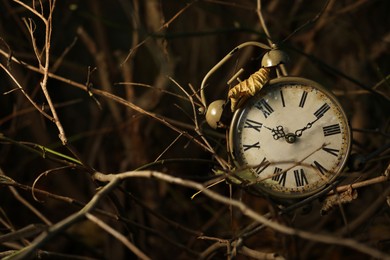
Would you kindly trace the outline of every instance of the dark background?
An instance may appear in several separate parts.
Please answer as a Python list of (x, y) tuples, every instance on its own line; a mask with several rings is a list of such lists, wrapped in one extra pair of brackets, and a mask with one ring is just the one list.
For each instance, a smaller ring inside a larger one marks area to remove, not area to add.
[[(193, 114), (191, 104), (181, 90), (169, 77), (192, 95), (190, 85), (197, 91), (204, 76), (216, 63), (236, 46), (247, 41), (267, 42), (256, 13), (256, 1), (188, 1), (166, 0), (63, 1), (57, 0), (53, 16), (53, 28), (51, 46), (51, 72), (69, 80), (112, 93), (164, 118), (180, 129), (179, 133), (143, 113), (139, 113), (104, 96), (90, 95), (86, 91), (55, 79), (49, 79), (48, 88), (70, 143), (86, 164), (103, 173), (114, 173), (138, 169), (152, 169), (204, 183), (213, 176), (212, 170), (220, 168), (211, 154), (190, 139), (199, 137), (194, 131)], [(263, 1), (263, 15), (273, 41), (289, 54), (291, 62), (286, 66), (290, 75), (306, 77), (321, 83), (334, 92), (344, 106), (353, 130), (353, 152), (370, 158), (362, 169), (349, 173), (348, 182), (352, 183), (382, 175), (389, 163), (389, 151), (374, 152), (389, 143), (390, 87), (388, 82), (390, 67), (390, 2), (386, 0), (334, 1), (276, 1)], [(195, 191), (153, 179), (131, 179), (124, 182), (99, 207), (127, 220), (119, 220), (97, 215), (124, 235), (151, 258), (160, 259), (209, 257), (225, 259), (229, 251), (223, 245), (205, 253), (214, 242), (235, 239), (252, 222), (238, 211), (222, 205), (201, 194), (190, 200)], [(49, 170), (36, 184), (36, 188), (87, 203), (101, 183), (93, 182), (85, 169), (57, 169), (64, 165), (30, 149), (40, 145), (74, 157), (60, 142), (56, 126), (37, 111), (20, 91), (7, 92), (17, 87), (4, 70), (0, 70), (0, 135), (0, 166), (4, 174), (25, 185), (31, 186), (39, 175)], [(304, 214), (300, 211), (276, 218), (280, 223), (312, 232), (348, 237), (389, 253), (390, 225), (389, 205), (385, 201), (389, 193), (386, 181), (359, 189), (357, 199), (320, 217), (318, 204)], [(260, 252), (275, 252), (289, 259), (355, 259), (368, 256), (351, 249), (303, 240), (264, 228), (243, 239), (243, 245)], [(85, 221), (74, 225), (41, 248), (47, 251), (94, 258), (122, 259), (134, 256), (116, 240), (90, 222)], [(21, 6), (9, 0), (1, 0), (0, 5), (0, 49), (32, 66), (38, 65), (24, 20), (30, 18), (36, 23), (34, 35), (39, 49), (44, 46), (44, 25), (38, 18)], [(263, 50), (244, 49), (210, 79), (206, 92), (208, 100), (225, 99), (228, 90), (226, 82), (241, 66), (251, 72), (259, 67)], [(0, 186), (0, 235), (42, 221), (5, 186)], [(39, 106), (48, 105), (39, 84), (41, 75), (0, 55), (0, 61)], [(40, 201), (34, 201), (31, 192), (17, 189), (19, 193), (52, 222), (58, 222), (81, 208), (77, 205), (39, 195)], [(259, 212), (274, 211), (274, 205), (263, 198), (252, 196), (234, 187), (231, 194)], [(198, 121), (211, 143), (223, 157), (225, 143), (205, 125), (203, 115), (198, 115)], [(26, 241), (17, 240), (0, 243), (1, 251), (20, 248)], [(211, 188), (229, 197), (229, 184), (223, 183)], [(47, 1), (43, 1), (44, 15), (48, 14)], [(236, 258), (247, 259), (239, 250)], [(122, 84), (131, 82), (149, 86)], [(208, 238), (198, 238), (201, 233)]]

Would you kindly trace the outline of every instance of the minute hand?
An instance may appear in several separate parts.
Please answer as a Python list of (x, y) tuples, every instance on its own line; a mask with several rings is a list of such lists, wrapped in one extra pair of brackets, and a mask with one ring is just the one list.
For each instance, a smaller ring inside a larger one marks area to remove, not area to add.
[(320, 117), (317, 117), (316, 119), (311, 122), (307, 123), (308, 124), (304, 127), (295, 131), (295, 136), (297, 137), (301, 137), (303, 132), (304, 131), (311, 128), (314, 123), (320, 119)]

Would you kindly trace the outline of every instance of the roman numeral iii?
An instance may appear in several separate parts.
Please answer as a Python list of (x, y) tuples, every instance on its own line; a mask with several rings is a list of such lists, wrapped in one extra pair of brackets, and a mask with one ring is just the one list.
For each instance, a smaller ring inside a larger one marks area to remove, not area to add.
[(323, 130), (324, 136), (328, 136), (337, 134), (341, 133), (340, 125), (338, 124), (335, 124), (331, 125), (323, 127)]

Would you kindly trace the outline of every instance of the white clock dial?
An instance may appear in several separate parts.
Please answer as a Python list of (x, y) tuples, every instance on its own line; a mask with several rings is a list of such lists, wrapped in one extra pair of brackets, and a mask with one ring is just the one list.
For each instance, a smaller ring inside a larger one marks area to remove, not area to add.
[(260, 91), (258, 95), (250, 99), (246, 105), (235, 113), (230, 130), (230, 148), (234, 159), (240, 171), (250, 173), (250, 182), (263, 191), (277, 197), (286, 198), (294, 198), (307, 196), (322, 189), (339, 175), (349, 154), (351, 137), (347, 118), (340, 105), (333, 95), (316, 83), (302, 78), (288, 77), (274, 80)]

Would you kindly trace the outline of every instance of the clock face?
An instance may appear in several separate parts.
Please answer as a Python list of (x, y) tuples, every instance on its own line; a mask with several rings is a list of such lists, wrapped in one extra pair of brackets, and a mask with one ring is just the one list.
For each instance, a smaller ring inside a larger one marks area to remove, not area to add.
[[(333, 95), (316, 83), (302, 78), (287, 77), (273, 80), (256, 96), (251, 98), (244, 107), (236, 112), (231, 123), (229, 144), (232, 155), (237, 165), (237, 176), (248, 181), (262, 191), (279, 198), (296, 198), (308, 196), (321, 190), (339, 175), (349, 155), (351, 136), (347, 118), (340, 105)], [(240, 176), (240, 172), (245, 173)]]

